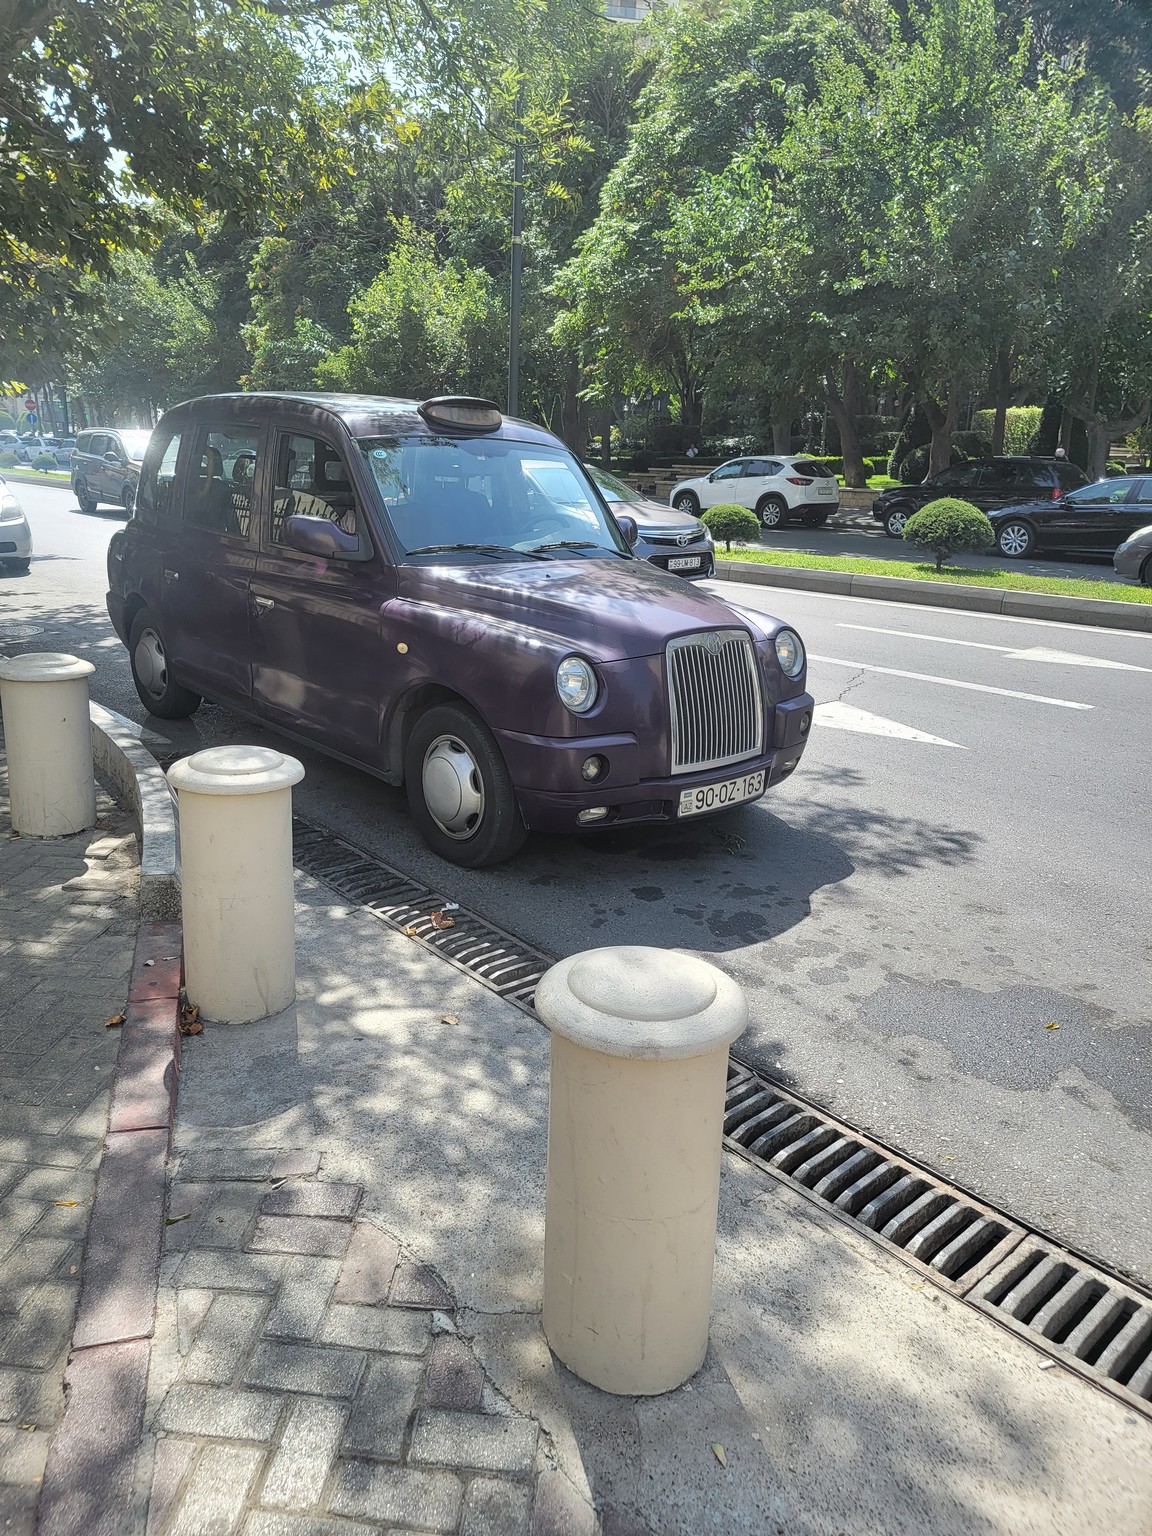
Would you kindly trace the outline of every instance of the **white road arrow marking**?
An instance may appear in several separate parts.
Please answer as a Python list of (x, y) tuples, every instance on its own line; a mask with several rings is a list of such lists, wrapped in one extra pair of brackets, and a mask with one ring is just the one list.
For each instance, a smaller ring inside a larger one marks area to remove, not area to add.
[(1024, 649), (909, 631), (843, 623), (839, 623), (835, 626), (853, 630), (998, 652), (1007, 659), (1039, 661), (1051, 663), (1143, 672), (1152, 672), (1152, 668), (1065, 652), (1042, 647)]
[(918, 730), (900, 723), (838, 701), (816, 705), (814, 712), (815, 721), (823, 728), (843, 730), (966, 750), (962, 745)]
[(1027, 701), (1084, 711), (1094, 709), (1093, 705), (1043, 696), (981, 684), (849, 660), (818, 655), (810, 652), (808, 659), (826, 664), (899, 677)]

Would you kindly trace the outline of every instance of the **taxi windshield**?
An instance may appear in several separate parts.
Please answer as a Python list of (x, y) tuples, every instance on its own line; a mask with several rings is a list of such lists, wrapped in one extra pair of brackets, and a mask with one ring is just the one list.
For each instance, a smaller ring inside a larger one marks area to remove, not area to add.
[(363, 439), (360, 446), (373, 475), (386, 516), (408, 558), (421, 561), (449, 558), (453, 560), (614, 557), (631, 558), (631, 552), (574, 458), (560, 448), (487, 437), (467, 438), (415, 436)]

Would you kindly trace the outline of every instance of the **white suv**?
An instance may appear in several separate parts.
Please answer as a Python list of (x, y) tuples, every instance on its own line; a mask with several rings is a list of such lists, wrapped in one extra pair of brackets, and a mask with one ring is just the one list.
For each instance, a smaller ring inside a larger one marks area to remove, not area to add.
[(826, 466), (805, 456), (746, 457), (725, 462), (708, 475), (682, 481), (670, 492), (669, 503), (679, 511), (695, 515), (718, 504), (736, 503), (755, 511), (765, 529), (775, 529), (790, 521), (800, 521), (810, 526), (820, 526), (839, 506), (839, 487), (835, 476)]

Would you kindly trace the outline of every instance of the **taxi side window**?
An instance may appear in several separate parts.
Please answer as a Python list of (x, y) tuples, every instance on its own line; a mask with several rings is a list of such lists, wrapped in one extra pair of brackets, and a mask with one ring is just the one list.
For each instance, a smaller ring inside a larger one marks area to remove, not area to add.
[(201, 428), (193, 445), (184, 509), (184, 524), (233, 537), (248, 539), (251, 519), (252, 495), (260, 449), (260, 431), (256, 428), (239, 425), (229, 427)]
[(347, 533), (362, 537), (355, 492), (347, 467), (338, 452), (322, 439), (300, 434), (280, 433), (277, 442), (273, 479), (271, 540), (277, 545), (288, 546), (283, 527), (289, 516), (325, 517)]
[(150, 446), (142, 469), (136, 498), (135, 515), (146, 520), (165, 523), (173, 521), (175, 516), (175, 475), (182, 435), (177, 431), (165, 439), (161, 438)]

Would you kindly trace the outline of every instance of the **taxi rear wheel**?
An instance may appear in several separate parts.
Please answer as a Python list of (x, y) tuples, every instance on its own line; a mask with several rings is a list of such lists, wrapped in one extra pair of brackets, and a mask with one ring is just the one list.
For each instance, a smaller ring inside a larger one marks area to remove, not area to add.
[(478, 715), (464, 705), (444, 704), (429, 708), (414, 724), (405, 753), (405, 782), (411, 815), (428, 845), (445, 860), (469, 868), (481, 868), (507, 861), (520, 849), (527, 835), (510, 777), (497, 742)]
[(151, 714), (164, 719), (186, 718), (195, 712), (202, 701), (200, 696), (175, 681), (169, 670), (167, 654), (157, 619), (150, 609), (144, 608), (136, 615), (131, 626), (128, 646), (133, 680), (142, 703)]

